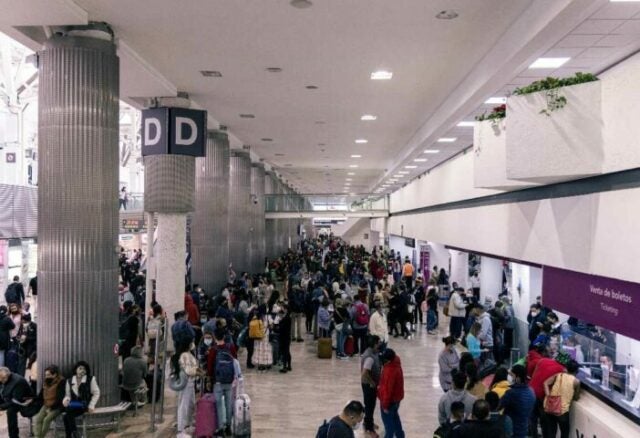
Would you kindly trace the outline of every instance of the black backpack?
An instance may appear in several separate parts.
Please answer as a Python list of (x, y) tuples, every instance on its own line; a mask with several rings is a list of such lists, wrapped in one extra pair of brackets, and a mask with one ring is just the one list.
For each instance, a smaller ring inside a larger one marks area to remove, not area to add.
[(7, 303), (17, 303), (19, 300), (17, 289), (17, 283), (13, 283), (8, 286), (6, 291), (5, 294), (5, 299)]
[(327, 438), (329, 433), (331, 422), (332, 421), (328, 421), (325, 419), (320, 427), (319, 427), (315, 438)]

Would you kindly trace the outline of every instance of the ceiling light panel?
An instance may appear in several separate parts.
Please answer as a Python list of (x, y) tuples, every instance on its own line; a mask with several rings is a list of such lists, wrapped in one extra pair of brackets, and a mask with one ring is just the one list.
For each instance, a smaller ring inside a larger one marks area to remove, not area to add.
[(364, 139), (357, 139), (356, 138), (355, 143), (360, 144), (364, 144), (368, 143), (368, 140)]
[(353, 154), (355, 155), (351, 155), (351, 158), (361, 158), (362, 156), (363, 155)]
[(418, 167), (415, 165), (405, 165), (407, 166), (403, 166), (407, 169), (414, 169)]
[(505, 104), (507, 99), (505, 98), (507, 97), (491, 97), (484, 102), (485, 104), (494, 105)]
[(375, 121), (377, 118), (377, 116), (368, 114), (364, 114), (366, 115), (361, 116), (361, 120), (364, 121)]
[(354, 164), (348, 166), (351, 168), (358, 168), (358, 165)]
[(429, 160), (425, 158), (417, 158), (412, 161), (417, 162), (426, 162)]
[(390, 71), (384, 70), (379, 70), (371, 73), (371, 76), (370, 76), (372, 80), (390, 80), (394, 74)]
[(529, 66), (529, 69), (551, 69), (560, 67), (571, 59), (568, 57), (556, 57), (552, 58), (539, 58)]
[(471, 121), (462, 121), (457, 124), (458, 127), (473, 127), (475, 126), (475, 122)]
[(436, 154), (440, 152), (439, 150), (431, 149), (427, 149), (423, 152), (426, 154)]
[(454, 137), (442, 137), (444, 138), (440, 138), (436, 141), (439, 143), (452, 143), (456, 141), (458, 139)]

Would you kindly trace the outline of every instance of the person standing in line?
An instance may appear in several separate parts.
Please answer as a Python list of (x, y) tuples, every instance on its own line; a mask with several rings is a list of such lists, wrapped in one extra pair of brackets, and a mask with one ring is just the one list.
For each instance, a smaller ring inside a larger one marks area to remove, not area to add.
[(365, 411), (364, 424), (365, 434), (370, 438), (377, 438), (378, 434), (375, 430), (374, 419), (373, 417), (375, 410), (377, 390), (381, 374), (381, 366), (379, 357), (379, 353), (381, 345), (381, 339), (375, 335), (369, 335), (367, 339), (368, 347), (362, 355), (361, 360), (361, 382)]
[(407, 290), (412, 290), (413, 284), (414, 268), (409, 258), (407, 257), (402, 268), (402, 274), (403, 280), (406, 286)]
[(524, 438), (528, 437), (529, 419), (535, 407), (536, 401), (536, 397), (534, 392), (527, 384), (526, 368), (521, 365), (513, 365), (510, 374), (514, 377), (514, 382), (501, 399), (500, 402), (500, 407), (503, 411), (505, 415), (511, 418), (513, 425), (513, 438)]
[(366, 337), (370, 318), (369, 307), (362, 301), (360, 296), (356, 294), (354, 304), (351, 309), (351, 318), (353, 326), (353, 332), (355, 347), (355, 352), (361, 354), (366, 348)]
[(481, 328), (477, 337), (480, 342), (483, 349), (487, 349), (487, 352), (483, 351), (483, 360), (487, 357), (493, 359), (493, 349), (494, 343), (493, 332), (493, 328), (490, 315), (485, 310), (484, 306), (477, 304), (474, 310), (474, 314), (478, 323), (480, 324)]
[(488, 403), (484, 399), (475, 400), (472, 410), (472, 419), (461, 425), (452, 435), (453, 438), (473, 438), (480, 437), (505, 438), (504, 426), (490, 419), (490, 408)]
[(8, 305), (12, 304), (16, 304), (20, 307), (24, 304), (25, 298), (24, 288), (20, 280), (19, 276), (13, 276), (13, 283), (9, 284), (5, 292), (5, 300)]
[(448, 305), (448, 311), (450, 319), (450, 325), (449, 329), (450, 335), (456, 339), (460, 339), (465, 318), (466, 306), (460, 293), (465, 292), (460, 288), (455, 288), (452, 293)]
[(475, 297), (476, 301), (480, 301), (480, 281), (478, 273), (478, 271), (474, 271), (472, 276), (470, 277), (470, 281), (473, 294), (474, 298)]
[(375, 310), (370, 317), (368, 328), (370, 335), (375, 335), (380, 339), (382, 346), (381, 350), (387, 345), (389, 338), (388, 322), (384, 313), (381, 301), (374, 301), (373, 305)]
[(404, 397), (404, 381), (400, 358), (392, 349), (387, 348), (382, 355), (383, 368), (378, 389), (378, 398), (380, 399), (381, 415), (385, 430), (385, 438), (405, 438), (399, 413), (400, 404)]
[(465, 405), (464, 414), (467, 418), (471, 413), (473, 404), (477, 399), (465, 390), (466, 380), (466, 375), (462, 372), (455, 369), (452, 373), (452, 386), (449, 391), (442, 395), (438, 404), (438, 420), (440, 425), (443, 426), (447, 424), (451, 416), (453, 403), (456, 402), (461, 402)]
[(126, 189), (127, 188), (123, 186), (120, 191), (119, 194), (119, 209), (127, 210), (127, 206), (128, 196)]
[(298, 342), (303, 342), (302, 329), (302, 318), (304, 314), (305, 306), (305, 294), (303, 289), (297, 285), (292, 287), (292, 291), (289, 293), (288, 300), (291, 312), (292, 328), (291, 338)]
[(549, 413), (546, 414), (547, 420), (547, 436), (555, 438), (558, 427), (560, 430), (561, 438), (569, 438), (570, 434), (570, 410), (572, 402), (579, 399), (580, 391), (580, 381), (575, 377), (579, 369), (579, 365), (575, 360), (571, 360), (567, 365), (567, 370), (547, 379), (544, 383), (545, 396), (555, 395), (559, 395), (561, 400), (561, 406), (560, 415), (556, 415)]
[(452, 370), (459, 368), (460, 358), (455, 346), (456, 340), (451, 336), (443, 337), (444, 348), (440, 353), (438, 357), (439, 371), (439, 380), (442, 390), (446, 393), (452, 387)]
[(290, 349), (292, 338), (292, 320), (289, 314), (288, 307), (286, 304), (282, 303), (280, 306), (279, 318), (280, 316), (279, 329), (279, 347), (282, 360), (282, 367), (280, 371), (282, 374), (292, 370), (291, 365), (291, 354)]
[(196, 358), (191, 352), (196, 346), (192, 344), (179, 343), (175, 345), (176, 351), (171, 360), (172, 378), (178, 379), (181, 372), (183, 372), (187, 379), (186, 385), (182, 389), (178, 391), (177, 410), (177, 438), (187, 438), (191, 435), (186, 434), (186, 429), (191, 427), (195, 406), (195, 378), (201, 373), (198, 367), (198, 363)]
[(6, 306), (2, 305), (0, 308), (0, 367), (4, 367), (5, 363), (5, 352), (9, 349), (11, 338), (11, 331), (15, 328), (15, 324), (8, 314), (8, 310)]
[(237, 357), (237, 351), (234, 345), (225, 343), (225, 333), (224, 329), (218, 328), (214, 331), (215, 345), (209, 350), (208, 359), (208, 374), (212, 382), (214, 382), (214, 393), (216, 400), (216, 404), (218, 427), (217, 434), (221, 435), (225, 433), (230, 436), (234, 400), (232, 400), (232, 384), (236, 376), (234, 361)]

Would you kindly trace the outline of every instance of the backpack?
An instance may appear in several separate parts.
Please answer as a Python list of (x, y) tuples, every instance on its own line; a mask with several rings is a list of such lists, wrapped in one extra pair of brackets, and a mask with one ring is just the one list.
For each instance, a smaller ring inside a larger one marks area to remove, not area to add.
[(249, 322), (249, 338), (253, 339), (260, 340), (264, 337), (264, 328), (262, 320), (256, 318)]
[(439, 427), (435, 430), (433, 434), (433, 438), (450, 438), (452, 434), (452, 429), (450, 425), (449, 424), (445, 424), (445, 425)]
[(368, 325), (369, 321), (369, 313), (368, 313), (365, 305), (361, 303), (356, 306), (356, 313), (355, 320), (357, 324), (362, 326), (367, 325)]
[(325, 419), (322, 424), (318, 429), (316, 434), (316, 438), (327, 438), (329, 433), (330, 429), (331, 422)]
[(5, 300), (8, 304), (12, 303), (16, 303), (20, 301), (19, 300), (17, 289), (17, 284), (15, 283), (11, 283), (7, 288), (5, 294)]
[(147, 334), (148, 338), (152, 340), (156, 338), (159, 334), (162, 323), (162, 320), (154, 318), (153, 318), (151, 319), (150, 319), (147, 325)]
[(235, 372), (234, 359), (230, 352), (227, 348), (223, 347), (221, 348), (217, 348), (216, 354), (215, 367), (215, 381), (218, 383), (227, 384), (231, 384), (234, 380), (235, 376)]

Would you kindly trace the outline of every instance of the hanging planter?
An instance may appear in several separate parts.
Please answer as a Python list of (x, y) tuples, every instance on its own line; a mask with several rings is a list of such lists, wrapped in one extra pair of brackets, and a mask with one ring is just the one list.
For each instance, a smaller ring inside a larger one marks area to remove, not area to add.
[[(516, 90), (516, 94), (508, 98), (506, 126), (509, 133), (506, 144), (506, 169), (508, 178), (540, 183), (551, 183), (594, 175), (602, 174), (604, 158), (601, 83), (591, 75), (578, 75), (568, 79), (558, 79), (548, 78), (544, 81), (538, 81), (522, 89)], [(578, 85), (555, 86), (573, 83)]]
[(508, 179), (506, 171), (506, 143), (507, 133), (505, 129), (506, 126), (504, 118), (494, 118), (476, 122), (474, 129), (474, 141), (473, 145), (474, 157), (474, 186), (477, 188), (488, 188), (507, 191), (524, 188), (537, 185), (534, 183)]

